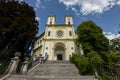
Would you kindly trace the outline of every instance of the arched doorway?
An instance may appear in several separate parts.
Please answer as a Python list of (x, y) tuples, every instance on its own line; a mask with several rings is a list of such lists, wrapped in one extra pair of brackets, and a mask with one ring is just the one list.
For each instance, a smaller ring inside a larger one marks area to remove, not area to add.
[(62, 43), (57, 43), (56, 45), (55, 43), (54, 50), (54, 60), (65, 60), (65, 45)]

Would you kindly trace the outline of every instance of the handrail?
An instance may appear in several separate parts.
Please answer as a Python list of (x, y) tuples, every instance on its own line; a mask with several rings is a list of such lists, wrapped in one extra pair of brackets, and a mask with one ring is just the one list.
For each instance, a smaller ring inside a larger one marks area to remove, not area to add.
[(34, 61), (29, 61), (28, 68), (28, 70), (37, 65), (38, 63), (39, 65), (39, 58), (38, 58)]

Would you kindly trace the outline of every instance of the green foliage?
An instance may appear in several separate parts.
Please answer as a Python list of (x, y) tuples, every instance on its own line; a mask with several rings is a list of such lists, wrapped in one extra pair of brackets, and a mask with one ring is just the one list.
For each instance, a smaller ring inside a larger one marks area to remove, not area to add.
[(112, 64), (113, 65), (116, 60), (115, 59), (115, 53), (110, 53), (108, 56), (107, 54), (108, 64)]
[(84, 51), (85, 55), (86, 54), (92, 51), (96, 51), (98, 54), (103, 55), (102, 52), (108, 52), (109, 50), (109, 41), (108, 40), (104, 35), (101, 28), (97, 26), (94, 22), (90, 21), (85, 21), (87, 22), (83, 22), (77, 27), (77, 31), (76, 31), (78, 35), (78, 39), (77, 40), (78, 44), (82, 44)]
[(38, 29), (38, 23), (35, 19), (36, 15), (35, 17), (35, 13), (33, 9), (33, 8), (24, 2), (20, 2), (20, 3), (14, 0), (11, 1), (7, 0), (3, 1), (5, 0), (1, 1), (0, 2), (0, 59), (5, 60), (3, 59), (7, 57), (7, 59), (6, 60), (13, 56), (13, 54), (15, 51), (19, 51), (22, 52), (22, 58), (24, 55), (24, 53), (27, 53), (29, 49), (29, 48), (33, 43), (36, 33), (37, 35)]
[(120, 39), (119, 38), (115, 38), (115, 39), (110, 40), (110, 43), (111, 51), (115, 52), (117, 52), (115, 51), (120, 52)]
[(77, 54), (74, 54), (70, 59), (71, 62), (74, 63), (79, 70), (80, 74), (84, 75), (88, 75), (93, 74), (93, 70), (92, 66), (89, 62), (88, 58), (78, 56)]
[(100, 77), (100, 80), (112, 80), (110, 75), (107, 75), (107, 74), (102, 68), (99, 73)]
[(80, 57), (79, 55), (75, 54), (73, 54), (73, 55), (70, 59), (71, 62), (75, 64), (78, 69), (80, 73), (80, 74), (85, 75), (89, 75), (94, 74), (94, 73), (96, 69), (99, 75), (99, 80), (117, 80), (117, 77), (114, 73), (112, 76), (110, 68), (107, 68), (107, 66), (104, 66), (103, 60), (101, 59), (100, 55), (95, 52), (96, 51), (92, 51), (86, 56), (88, 57)]
[(107, 55), (107, 62), (106, 63), (110, 69), (114, 69), (114, 65), (118, 63), (120, 63), (120, 54), (112, 53), (111, 53)]
[(79, 57), (77, 54), (72, 54), (72, 57), (70, 57), (70, 62), (75, 63), (75, 60), (80, 58)]
[(92, 64), (94, 66), (98, 66), (96, 65), (104, 63), (103, 62), (103, 61), (101, 57), (97, 52), (93, 51), (89, 52), (91, 53), (87, 53), (89, 54), (87, 55), (89, 59), (91, 65)]

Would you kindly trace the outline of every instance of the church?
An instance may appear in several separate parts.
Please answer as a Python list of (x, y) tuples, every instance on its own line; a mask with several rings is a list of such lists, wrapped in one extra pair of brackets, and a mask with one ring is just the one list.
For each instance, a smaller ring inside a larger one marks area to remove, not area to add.
[(72, 16), (65, 16), (64, 19), (64, 24), (56, 24), (56, 17), (54, 16), (48, 16), (48, 18), (46, 26), (45, 32), (43, 33), (38, 37), (37, 38), (35, 42), (34, 43), (34, 47), (32, 52), (33, 58), (34, 59), (36, 57), (40, 56), (40, 55), (44, 57), (46, 55), (50, 56), (48, 58), (48, 60), (69, 60), (70, 56), (72, 56), (72, 53), (73, 55), (76, 51), (75, 39), (77, 38), (77, 35), (74, 30), (74, 26)]

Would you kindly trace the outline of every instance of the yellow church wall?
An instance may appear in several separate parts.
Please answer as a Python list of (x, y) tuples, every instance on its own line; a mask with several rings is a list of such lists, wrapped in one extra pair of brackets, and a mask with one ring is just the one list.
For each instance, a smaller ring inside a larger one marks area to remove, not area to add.
[(34, 50), (33, 49), (32, 59), (35, 60), (35, 57), (39, 57), (40, 55), (41, 53), (42, 55), (41, 51), (42, 47), (40, 47), (38, 48)]
[[(73, 50), (72, 52), (71, 47), (72, 45), (73, 49), (74, 47), (75, 49), (73, 40), (58, 40), (60, 39), (56, 40), (48, 39), (50, 40), (46, 40), (46, 44), (44, 45), (48, 45), (44, 48), (44, 52), (43, 51), (44, 54), (43, 55), (47, 52), (49, 56), (48, 60), (53, 60), (54, 58), (54, 45), (57, 43), (61, 42), (61, 43), (65, 44), (66, 50), (65, 54), (66, 56), (66, 60), (69, 60), (69, 55), (70, 55), (75, 51)], [(48, 50), (46, 50), (45, 51), (46, 47), (48, 47)], [(50, 46), (49, 47), (49, 45), (50, 45)]]
[[(45, 39), (52, 39), (50, 38), (55, 39), (62, 39), (60, 38), (65, 39), (70, 39), (68, 38), (74, 39), (72, 38), (76, 35), (74, 35), (73, 26), (59, 26), (53, 25), (50, 27), (51, 26), (48, 27), (47, 25), (47, 30), (45, 31), (47, 31), (46, 34), (47, 34), (48, 30), (49, 31), (51, 31), (51, 36), (47, 36), (47, 35), (46, 36)], [(62, 37), (58, 37), (57, 35), (57, 31), (60, 31), (58, 30), (63, 31), (63, 35), (64, 34)], [(73, 36), (69, 36), (69, 31), (71, 31)]]
[(34, 44), (34, 49), (38, 48), (38, 47), (42, 46), (43, 42), (43, 39), (44, 35), (38, 38), (37, 39)]

